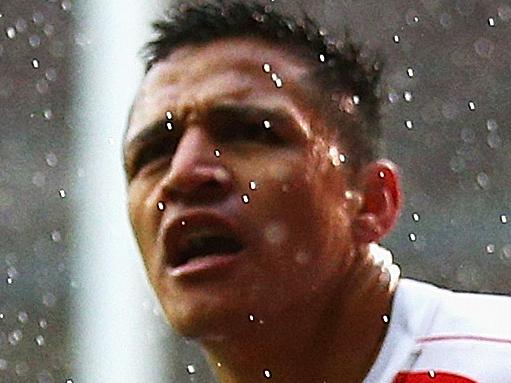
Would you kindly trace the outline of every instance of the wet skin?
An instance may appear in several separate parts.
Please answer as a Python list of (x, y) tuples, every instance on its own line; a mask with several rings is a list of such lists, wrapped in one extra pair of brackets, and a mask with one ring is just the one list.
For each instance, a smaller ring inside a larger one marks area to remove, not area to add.
[[(340, 300), (339, 291), (361, 240), (370, 241), (382, 237), (396, 218), (390, 217), (379, 226), (379, 202), (390, 194), (380, 193), (371, 205), (378, 213), (363, 216), (364, 200), (352, 186), (359, 183), (348, 166), (335, 160), (332, 153), (346, 153), (346, 149), (326, 127), (326, 121), (307, 101), (311, 91), (304, 80), (312, 66), (292, 52), (255, 39), (231, 37), (201, 46), (182, 46), (153, 67), (144, 79), (136, 98), (124, 145), (130, 218), (150, 280), (171, 324), (180, 333), (206, 343), (210, 340), (241, 337), (253, 332), (254, 325), (248, 318), (253, 315), (257, 323), (276, 323), (295, 320), (297, 332), (309, 328), (322, 314), (334, 295)], [(212, 211), (232, 221), (244, 248), (230, 265), (195, 274), (175, 276), (167, 261), (169, 250), (164, 245), (170, 221), (191, 211)], [(395, 176), (390, 166), (380, 164), (370, 169), (373, 174), (384, 170), (389, 177)], [(282, 87), (277, 87), (270, 74), (274, 73), (283, 81)], [(272, 65), (270, 73), (263, 71), (264, 63)], [(167, 127), (169, 110), (172, 114), (170, 132)], [(379, 183), (378, 176), (373, 176), (370, 182)], [(251, 191), (250, 182), (255, 182), (256, 189)]]

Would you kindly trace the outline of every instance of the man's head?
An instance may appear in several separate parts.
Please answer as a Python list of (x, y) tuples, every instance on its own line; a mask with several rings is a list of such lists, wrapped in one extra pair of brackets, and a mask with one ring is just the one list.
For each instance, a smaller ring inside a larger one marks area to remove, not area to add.
[(300, 24), (258, 6), (235, 3), (230, 5), (183, 6), (171, 19), (155, 24), (160, 36), (148, 46), (149, 57), (146, 74), (132, 109), (124, 150), (127, 174), (130, 216), (151, 282), (172, 324), (184, 335), (203, 337), (244, 330), (250, 315), (270, 320), (325, 295), (341, 284), (358, 245), (378, 240), (390, 230), (398, 214), (400, 197), (397, 175), (390, 162), (374, 162), (379, 135), (378, 102), (375, 89), (379, 74), (375, 67), (360, 64), (360, 51), (347, 41), (336, 45), (308, 19)]

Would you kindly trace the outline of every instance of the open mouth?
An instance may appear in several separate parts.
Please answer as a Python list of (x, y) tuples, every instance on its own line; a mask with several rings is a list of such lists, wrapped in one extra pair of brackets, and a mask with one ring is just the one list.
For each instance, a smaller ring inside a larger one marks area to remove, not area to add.
[(243, 248), (242, 244), (234, 237), (226, 235), (203, 233), (198, 233), (188, 238), (185, 245), (182, 250), (178, 251), (178, 255), (175, 260), (171, 264), (172, 267), (179, 267), (189, 262), (194, 259), (211, 256), (212, 255), (234, 255), (240, 252)]

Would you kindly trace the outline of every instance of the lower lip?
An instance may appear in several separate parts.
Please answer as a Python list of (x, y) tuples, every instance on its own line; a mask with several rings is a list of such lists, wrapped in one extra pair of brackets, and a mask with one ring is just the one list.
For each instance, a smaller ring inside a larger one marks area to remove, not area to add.
[(188, 276), (219, 270), (225, 269), (232, 266), (233, 264), (237, 262), (240, 255), (238, 253), (234, 255), (228, 254), (215, 254), (200, 258), (193, 259), (181, 266), (170, 269), (170, 275), (175, 278)]

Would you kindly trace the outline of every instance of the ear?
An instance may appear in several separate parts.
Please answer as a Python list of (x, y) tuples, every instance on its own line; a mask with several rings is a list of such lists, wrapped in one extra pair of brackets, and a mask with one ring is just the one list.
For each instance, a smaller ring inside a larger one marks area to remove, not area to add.
[(366, 165), (359, 174), (358, 181), (358, 189), (361, 195), (362, 202), (361, 207), (353, 221), (353, 232), (356, 242), (363, 243), (379, 242), (393, 227), (398, 219), (402, 204), (402, 193), (399, 174), (396, 165), (388, 160), (380, 160)]

